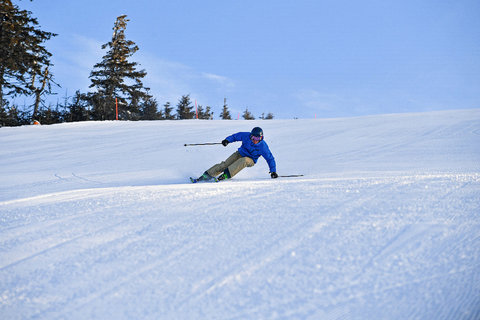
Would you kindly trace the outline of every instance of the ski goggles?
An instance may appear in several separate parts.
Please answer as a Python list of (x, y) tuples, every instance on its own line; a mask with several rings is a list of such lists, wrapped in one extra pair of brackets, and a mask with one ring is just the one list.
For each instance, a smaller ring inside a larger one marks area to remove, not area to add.
[(252, 134), (251, 138), (252, 140), (256, 141), (260, 141), (264, 138), (263, 137), (253, 136)]

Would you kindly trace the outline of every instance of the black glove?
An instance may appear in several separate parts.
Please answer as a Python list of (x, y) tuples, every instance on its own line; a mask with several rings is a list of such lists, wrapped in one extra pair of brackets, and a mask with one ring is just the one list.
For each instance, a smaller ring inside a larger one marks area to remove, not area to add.
[(223, 146), (227, 146), (229, 143), (229, 141), (225, 139), (222, 141), (222, 144)]
[(278, 174), (275, 172), (271, 172), (271, 178), (273, 179), (278, 178)]

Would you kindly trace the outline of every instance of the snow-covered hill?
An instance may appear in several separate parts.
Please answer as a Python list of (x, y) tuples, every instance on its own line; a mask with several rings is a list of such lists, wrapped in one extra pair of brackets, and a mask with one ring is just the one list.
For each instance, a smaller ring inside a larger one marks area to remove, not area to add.
[[(469, 110), (317, 120), (105, 122), (95, 122), (0, 129), (0, 314), (2, 319), (396, 319), (480, 319), (480, 109)], [(236, 150), (237, 144), (196, 147), (184, 147), (185, 143), (218, 142), (231, 133), (248, 130), (257, 125), (264, 129), (266, 140), (276, 158), (279, 174), (305, 174), (300, 178), (270, 179), (264, 159), (226, 183), (188, 184), (188, 176), (198, 175)]]

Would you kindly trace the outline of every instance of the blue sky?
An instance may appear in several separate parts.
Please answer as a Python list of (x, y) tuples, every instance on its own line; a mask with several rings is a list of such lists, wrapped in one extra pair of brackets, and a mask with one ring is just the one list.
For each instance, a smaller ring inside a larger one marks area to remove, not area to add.
[(126, 14), (130, 20), (125, 33), (141, 49), (131, 58), (148, 72), (144, 82), (161, 106), (168, 101), (176, 105), (181, 95), (188, 94), (201, 105), (212, 107), (217, 119), (225, 96), (233, 117), (247, 108), (256, 116), (269, 112), (282, 119), (299, 118), (355, 116), (373, 114), (471, 108), (480, 108), (480, 0), (404, 0), (400, 1), (378, 0), (351, 1), (339, 0), (319, 0), (273, 1), (269, 0), (217, 1), (116, 0), (108, 1), (23, 0), (16, 2), (22, 9), (29, 9), (38, 20), (42, 29), (59, 35), (45, 44), (53, 55), (55, 80), (63, 87), (57, 90), (59, 99), (78, 90), (88, 92), (90, 71), (105, 53), (100, 46), (111, 39), (113, 25), (117, 16)]

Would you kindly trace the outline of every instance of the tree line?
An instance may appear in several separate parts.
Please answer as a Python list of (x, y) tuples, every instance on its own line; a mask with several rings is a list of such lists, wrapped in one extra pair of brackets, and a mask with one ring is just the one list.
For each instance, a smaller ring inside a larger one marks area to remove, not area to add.
[[(29, 11), (21, 9), (10, 0), (1, 0), (0, 5), (0, 126), (15, 126), (27, 124), (37, 121), (43, 124), (80, 121), (103, 120), (163, 120), (200, 119), (214, 119), (214, 114), (210, 106), (193, 105), (189, 94), (183, 95), (173, 107), (169, 101), (160, 106), (156, 99), (149, 93), (150, 89), (144, 86), (142, 80), (148, 73), (144, 70), (138, 70), (138, 62), (134, 62), (130, 59), (140, 48), (132, 41), (127, 39), (125, 35), (128, 20), (126, 15), (119, 16), (115, 21), (111, 40), (101, 46), (106, 53), (100, 62), (94, 65), (89, 77), (91, 92), (76, 91), (72, 97), (65, 96), (63, 103), (59, 103), (55, 106), (46, 105), (46, 97), (54, 93), (54, 88), (62, 87), (54, 79), (52, 71), (51, 53), (45, 48), (44, 43), (58, 34), (41, 30), (38, 22)], [(7, 99), (19, 96), (31, 96), (32, 104), (21, 108)], [(219, 118), (227, 120), (232, 118), (225, 99)], [(243, 119), (250, 120), (256, 119), (247, 107), (242, 115)], [(273, 113), (261, 114), (260, 119), (273, 119)]]

